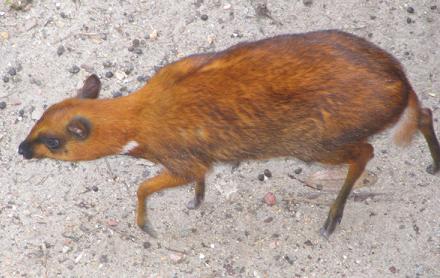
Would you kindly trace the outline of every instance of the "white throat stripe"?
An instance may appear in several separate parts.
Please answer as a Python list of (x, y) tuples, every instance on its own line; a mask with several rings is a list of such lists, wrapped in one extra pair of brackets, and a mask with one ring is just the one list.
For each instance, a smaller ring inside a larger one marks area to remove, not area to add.
[(122, 149), (121, 154), (128, 154), (139, 146), (139, 143), (135, 141), (132, 140), (130, 141), (125, 145), (124, 145)]

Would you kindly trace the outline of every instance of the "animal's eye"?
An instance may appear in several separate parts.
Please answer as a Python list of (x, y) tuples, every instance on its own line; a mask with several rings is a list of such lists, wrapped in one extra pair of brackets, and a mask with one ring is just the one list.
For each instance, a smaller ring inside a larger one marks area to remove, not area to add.
[(61, 144), (60, 145), (60, 140), (56, 138), (46, 138), (44, 141), (44, 143), (49, 149), (54, 150), (59, 148)]

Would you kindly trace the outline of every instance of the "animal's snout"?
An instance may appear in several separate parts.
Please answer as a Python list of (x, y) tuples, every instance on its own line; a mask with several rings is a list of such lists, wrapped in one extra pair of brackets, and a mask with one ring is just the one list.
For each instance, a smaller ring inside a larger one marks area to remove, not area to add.
[(23, 141), (19, 146), (18, 151), (18, 153), (24, 157), (26, 159), (31, 159), (33, 155), (32, 147), (31, 146), (27, 141)]

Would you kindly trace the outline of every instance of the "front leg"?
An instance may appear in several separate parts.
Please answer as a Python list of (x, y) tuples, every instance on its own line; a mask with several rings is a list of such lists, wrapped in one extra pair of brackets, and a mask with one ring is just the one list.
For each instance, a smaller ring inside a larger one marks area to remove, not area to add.
[(168, 188), (175, 187), (186, 184), (192, 182), (192, 180), (188, 178), (183, 178), (172, 174), (166, 170), (157, 176), (147, 180), (140, 185), (137, 191), (137, 195), (138, 201), (137, 200), (136, 221), (138, 226), (143, 230), (152, 236), (156, 238), (156, 234), (150, 223), (147, 218), (146, 209), (146, 200), (149, 195), (160, 190)]

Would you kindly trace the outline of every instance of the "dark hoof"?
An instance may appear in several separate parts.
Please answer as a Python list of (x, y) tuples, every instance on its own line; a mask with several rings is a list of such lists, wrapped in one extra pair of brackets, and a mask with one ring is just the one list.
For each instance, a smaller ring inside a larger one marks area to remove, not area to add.
[(426, 168), (426, 170), (428, 173), (433, 175), (437, 173), (439, 169), (438, 165), (437, 167), (434, 167), (434, 164), (432, 164), (430, 165)]
[(193, 210), (199, 208), (202, 202), (202, 200), (200, 199), (195, 198), (193, 199), (186, 204), (187, 209)]
[(322, 227), (319, 232), (320, 232), (321, 236), (328, 240), (331, 233), (328, 231), (323, 227)]
[(148, 221), (141, 227), (140, 227), (143, 231), (149, 235), (154, 238), (157, 238), (157, 233), (150, 222)]
[(324, 225), (320, 230), (320, 234), (325, 238), (328, 240), (330, 236), (334, 231), (337, 225), (341, 223), (342, 217), (342, 213), (341, 213), (335, 217), (332, 216), (331, 213), (330, 213)]

